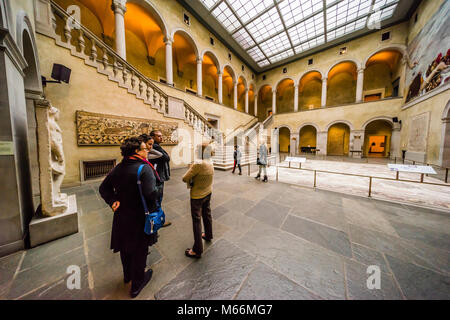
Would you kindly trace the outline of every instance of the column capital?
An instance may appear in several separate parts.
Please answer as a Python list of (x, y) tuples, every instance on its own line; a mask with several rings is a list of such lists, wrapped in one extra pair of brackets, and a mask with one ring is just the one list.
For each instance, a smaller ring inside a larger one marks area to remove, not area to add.
[(116, 14), (120, 14), (123, 16), (127, 10), (126, 5), (126, 0), (113, 0), (111, 6), (112, 12), (113, 10)]
[(174, 41), (173, 40), (173, 39), (168, 37), (164, 37), (164, 38), (163, 40), (166, 45), (172, 45)]
[(323, 81), (327, 81), (328, 80), (328, 76), (324, 76), (324, 78), (323, 76), (321, 80)]
[(203, 60), (203, 58), (201, 57), (197, 57), (196, 60), (197, 64), (202, 64)]
[(365, 69), (365, 67), (360, 67), (362, 68), (358, 68), (357, 72), (359, 73), (363, 73)]
[(218, 70), (217, 73), (218, 76), (221, 77), (222, 77), (223, 73), (222, 72)]
[(271, 90), (273, 91), (273, 95), (276, 95), (277, 91), (278, 90)]
[(299, 83), (294, 83), (294, 88), (298, 88), (299, 87)]
[(244, 94), (248, 94), (249, 90), (247, 87), (244, 92), (246, 93)]

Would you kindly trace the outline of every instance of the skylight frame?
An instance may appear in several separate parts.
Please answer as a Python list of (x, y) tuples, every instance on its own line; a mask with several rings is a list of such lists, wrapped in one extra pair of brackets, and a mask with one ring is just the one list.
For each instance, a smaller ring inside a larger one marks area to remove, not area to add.
[[(288, 51), (295, 55), (336, 40), (344, 36), (348, 36), (365, 28), (370, 28), (369, 21), (377, 16), (377, 11), (381, 22), (390, 18), (394, 15), (400, 0), (303, 0), (299, 2), (295, 0), (262, 0), (261, 6), (255, 9), (246, 7), (241, 9), (235, 4), (244, 4), (246, 0), (199, 0), (206, 9), (211, 13), (220, 6), (227, 7), (237, 21), (232, 27), (228, 27), (213, 15), (242, 49), (261, 67), (281, 61), (275, 58)], [(279, 48), (268, 48), (267, 43), (283, 36), (284, 42), (279, 43)], [(309, 9), (301, 12), (301, 19), (294, 17), (299, 9)], [(306, 37), (300, 35), (298, 31), (307, 33)], [(322, 19), (321, 25), (317, 23), (317, 19)], [(255, 4), (256, 0), (248, 0)], [(285, 10), (288, 6), (292, 11)]]

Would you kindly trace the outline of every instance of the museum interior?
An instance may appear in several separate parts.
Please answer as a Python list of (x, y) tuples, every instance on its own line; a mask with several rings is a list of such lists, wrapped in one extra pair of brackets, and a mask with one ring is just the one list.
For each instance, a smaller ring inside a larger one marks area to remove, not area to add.
[[(0, 299), (129, 299), (123, 280), (120, 257), (109, 250), (113, 212), (100, 196), (99, 186), (107, 174), (122, 161), (119, 146), (127, 138), (160, 130), (163, 136), (162, 146), (170, 156), (171, 178), (166, 183), (162, 207), (173, 224), (160, 230), (158, 243), (150, 248), (146, 265), (153, 269), (153, 279), (138, 297), (142, 299), (400, 299), (450, 299), (450, 1), (444, 0), (0, 0), (0, 174), (4, 179), (0, 189)], [(205, 141), (214, 145), (214, 181), (211, 204), (215, 236), (197, 262), (182, 254), (192, 240), (189, 192), (181, 178), (189, 165), (198, 158), (195, 147)], [(256, 180), (259, 147), (264, 143), (268, 148), (267, 183)], [(378, 266), (381, 276), (381, 290), (366, 287), (368, 266)], [(68, 266), (80, 266), (81, 288), (67, 289)], [(235, 145), (241, 149), (242, 177), (232, 173)]]

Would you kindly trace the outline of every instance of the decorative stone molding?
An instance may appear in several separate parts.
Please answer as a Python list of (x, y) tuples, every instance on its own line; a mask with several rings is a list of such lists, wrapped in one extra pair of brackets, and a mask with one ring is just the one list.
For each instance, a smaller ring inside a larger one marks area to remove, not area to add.
[(134, 118), (112, 115), (93, 113), (82, 111), (76, 111), (77, 137), (77, 142), (79, 146), (104, 146), (119, 145), (127, 138), (134, 136), (138, 136), (144, 133), (149, 134), (152, 130), (157, 129), (161, 130), (164, 138), (162, 145), (174, 145), (178, 144), (178, 123), (138, 118)]

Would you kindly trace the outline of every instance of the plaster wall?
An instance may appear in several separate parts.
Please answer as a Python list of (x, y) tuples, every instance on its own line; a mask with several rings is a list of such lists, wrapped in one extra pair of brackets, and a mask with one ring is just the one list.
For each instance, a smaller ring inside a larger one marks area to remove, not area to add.
[(426, 162), (437, 165), (441, 165), (439, 157), (440, 157), (440, 150), (442, 143), (443, 113), (446, 106), (450, 99), (450, 88), (447, 83), (447, 90), (441, 93), (431, 97), (410, 107), (407, 104), (400, 114), (400, 118), (402, 121), (401, 139), (400, 140), (401, 149), (406, 150), (408, 149), (408, 144), (410, 132), (411, 120), (418, 115), (429, 112), (430, 113), (429, 118), (428, 132), (423, 132), (426, 136), (426, 144), (424, 147), (426, 151)]

